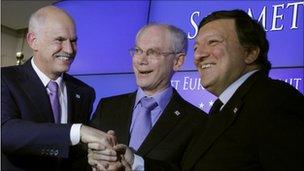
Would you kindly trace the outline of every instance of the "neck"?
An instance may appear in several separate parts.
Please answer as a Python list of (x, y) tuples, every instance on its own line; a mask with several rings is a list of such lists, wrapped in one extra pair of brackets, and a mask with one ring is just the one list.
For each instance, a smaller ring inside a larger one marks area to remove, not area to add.
[(48, 69), (43, 65), (38, 61), (40, 60), (37, 60), (34, 56), (33, 59), (34, 63), (39, 70), (49, 78), (52, 80), (55, 80), (61, 76), (61, 73), (52, 73), (48, 72)]
[(167, 88), (169, 87), (169, 85), (162, 88), (158, 89), (152, 89), (154, 90), (150, 89), (152, 90), (147, 89), (143, 89), (142, 87), (142, 89), (146, 95), (151, 96), (152, 96), (158, 93), (163, 91)]

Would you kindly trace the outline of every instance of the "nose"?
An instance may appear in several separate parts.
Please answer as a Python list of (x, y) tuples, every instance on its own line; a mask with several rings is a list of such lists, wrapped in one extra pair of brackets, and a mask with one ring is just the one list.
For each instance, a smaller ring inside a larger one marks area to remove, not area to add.
[(64, 52), (68, 53), (69, 54), (74, 54), (76, 49), (75, 45), (74, 44), (74, 43), (69, 40), (65, 40), (67, 41), (64, 41), (63, 48)]
[(142, 65), (148, 64), (148, 60), (149, 56), (148, 57), (147, 52), (143, 52), (142, 54), (137, 56), (138, 57), (133, 59), (136, 59), (139, 64)]
[(194, 53), (194, 57), (195, 61), (201, 61), (210, 56), (210, 54), (207, 48), (206, 47), (202, 47), (200, 48), (196, 48), (195, 52)]

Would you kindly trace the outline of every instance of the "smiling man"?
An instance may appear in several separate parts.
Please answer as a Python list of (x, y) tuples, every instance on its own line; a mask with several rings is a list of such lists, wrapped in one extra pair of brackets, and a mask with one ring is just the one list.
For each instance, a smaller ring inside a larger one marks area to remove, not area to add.
[(73, 160), (82, 155), (80, 146), (78, 145), (80, 141), (85, 143), (104, 140), (107, 141), (111, 136), (92, 128), (85, 126), (79, 123), (88, 123), (95, 95), (93, 88), (66, 73), (70, 68), (76, 54), (76, 45), (77, 39), (75, 25), (73, 19), (64, 11), (54, 6), (48, 6), (40, 9), (33, 14), (30, 19), (27, 37), (27, 41), (33, 52), (33, 57), (21, 66), (16, 66), (6, 67), (1, 69), (1, 145), (2, 157), (1, 170), (82, 170), (78, 163)]
[[(138, 87), (137, 91), (132, 93), (101, 99), (98, 106), (92, 121), (93, 126), (104, 131), (114, 130), (119, 143), (126, 144), (131, 148), (133, 153), (143, 157), (177, 164), (181, 161), (183, 153), (194, 137), (199, 127), (203, 126), (206, 118), (203, 112), (183, 99), (171, 85), (171, 79), (174, 73), (182, 67), (187, 50), (187, 38), (185, 33), (180, 29), (170, 25), (158, 24), (150, 24), (142, 28), (138, 33), (136, 37), (135, 47), (130, 50), (133, 62), (133, 67)], [(89, 154), (89, 161), (93, 166), (107, 159), (107, 156), (103, 156), (98, 152)], [(129, 164), (133, 166), (132, 170), (144, 170), (144, 162), (141, 157), (136, 156), (135, 162), (128, 160)], [(100, 150), (95, 148), (94, 150)]]
[(269, 78), (268, 74), (271, 67), (268, 57), (268, 43), (264, 28), (243, 11), (239, 10), (217, 11), (210, 14), (201, 21), (194, 48), (195, 62), (201, 77), (201, 85), (218, 98), (209, 112), (210, 118), (203, 133), (185, 154), (185, 159), (182, 165), (184, 170), (211, 171), (243, 171), (304, 170), (304, 107), (304, 98), (301, 93), (287, 83)]

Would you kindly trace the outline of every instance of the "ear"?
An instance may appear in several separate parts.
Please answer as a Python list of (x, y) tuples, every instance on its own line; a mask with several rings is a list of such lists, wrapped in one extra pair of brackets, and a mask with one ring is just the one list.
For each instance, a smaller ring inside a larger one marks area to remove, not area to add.
[(260, 48), (258, 47), (251, 47), (253, 48), (248, 48), (247, 53), (245, 60), (246, 65), (247, 64), (250, 64), (254, 63), (257, 59), (259, 55), (260, 51)]
[(174, 64), (173, 69), (174, 71), (178, 71), (180, 69), (184, 62), (185, 57), (185, 53), (180, 53), (176, 54), (176, 55), (174, 59)]
[(26, 37), (28, 45), (34, 50), (34, 51), (38, 49), (37, 44), (37, 39), (36, 34), (32, 32), (28, 32), (27, 35), (27, 37)]

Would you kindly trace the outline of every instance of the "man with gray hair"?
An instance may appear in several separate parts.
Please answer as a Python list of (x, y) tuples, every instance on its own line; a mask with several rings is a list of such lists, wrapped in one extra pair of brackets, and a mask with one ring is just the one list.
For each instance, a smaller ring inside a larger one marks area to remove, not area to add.
[[(136, 81), (138, 88), (136, 92), (117, 96), (101, 99), (92, 120), (92, 126), (105, 131), (114, 130), (119, 144), (113, 148), (117, 151), (107, 149), (103, 146), (95, 143), (89, 143), (89, 162), (94, 169), (107, 170), (111, 170), (118, 166), (106, 161), (116, 162), (121, 159), (127, 163), (134, 170), (144, 170), (144, 161), (142, 157), (178, 164), (182, 159), (184, 153), (199, 127), (203, 125), (206, 119), (204, 112), (184, 100), (171, 85), (171, 79), (174, 73), (182, 67), (187, 50), (187, 38), (185, 33), (180, 29), (174, 26), (154, 23), (143, 27), (138, 33), (136, 37), (135, 47), (130, 49)], [(120, 156), (118, 151), (122, 149), (124, 155)], [(121, 144), (127, 144), (128, 146)]]
[(73, 61), (76, 54), (76, 45), (77, 39), (74, 21), (65, 11), (53, 6), (48, 6), (40, 9), (31, 16), (29, 24), (29, 30), (27, 36), (27, 41), (33, 52), (33, 57), (21, 66), (15, 66), (1, 68), (1, 126), (2, 132), (1, 136), (2, 142), (1, 146), (2, 170), (82, 170), (79, 166), (72, 167), (77, 163), (72, 161), (82, 155), (81, 150), (80, 142), (86, 143), (91, 142), (102, 142), (106, 146), (112, 146), (112, 135), (100, 131), (84, 125), (80, 123), (88, 123), (95, 95), (94, 89), (77, 79), (66, 73), (69, 69)]

